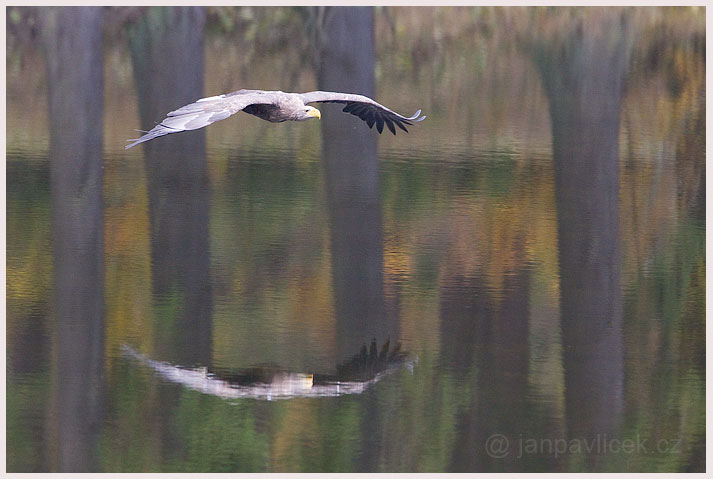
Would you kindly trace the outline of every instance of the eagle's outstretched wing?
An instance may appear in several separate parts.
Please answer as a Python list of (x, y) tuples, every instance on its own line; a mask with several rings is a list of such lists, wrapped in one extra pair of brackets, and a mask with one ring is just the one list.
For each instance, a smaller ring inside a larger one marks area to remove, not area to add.
[(203, 98), (168, 113), (167, 117), (144, 135), (139, 138), (127, 140), (133, 143), (126, 145), (125, 150), (138, 144), (166, 134), (198, 129), (209, 125), (217, 121), (225, 119), (252, 104), (272, 104), (276, 98), (268, 92), (257, 90), (240, 90), (232, 93)]
[(404, 131), (408, 131), (404, 125), (412, 125), (412, 122), (419, 122), (425, 119), (427, 116), (419, 116), (422, 110), (418, 110), (412, 117), (406, 117), (399, 114), (380, 104), (368, 97), (362, 95), (322, 91), (314, 91), (300, 94), (306, 104), (315, 102), (344, 103), (347, 105), (342, 110), (358, 117), (367, 123), (371, 129), (375, 123), (380, 134), (385, 124), (394, 135), (396, 134), (394, 124)]

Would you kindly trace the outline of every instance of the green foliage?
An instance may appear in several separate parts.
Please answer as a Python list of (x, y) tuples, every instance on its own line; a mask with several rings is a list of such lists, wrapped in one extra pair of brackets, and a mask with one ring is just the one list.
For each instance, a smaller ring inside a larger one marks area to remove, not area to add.
[(183, 439), (184, 446), (168, 459), (164, 472), (266, 472), (269, 455), (269, 441), (265, 434), (258, 431), (256, 425), (259, 403), (249, 400), (231, 403), (191, 391), (182, 391), (175, 412), (175, 434)]

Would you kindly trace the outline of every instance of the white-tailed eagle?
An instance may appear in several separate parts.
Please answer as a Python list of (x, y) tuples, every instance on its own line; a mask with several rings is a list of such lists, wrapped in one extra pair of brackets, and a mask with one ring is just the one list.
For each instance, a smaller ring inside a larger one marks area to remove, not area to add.
[(312, 118), (321, 118), (321, 112), (307, 104), (321, 102), (346, 104), (343, 111), (359, 117), (372, 128), (375, 124), (379, 133), (383, 132), (384, 124), (395, 136), (396, 132), (395, 126), (407, 132), (405, 125), (412, 125), (412, 122), (419, 122), (426, 118), (419, 110), (412, 117), (405, 117), (363, 95), (321, 91), (316, 91), (305, 93), (287, 93), (279, 91), (247, 90), (243, 89), (230, 93), (200, 99), (169, 113), (165, 119), (140, 138), (127, 140), (131, 142), (125, 149), (163, 135), (201, 128), (228, 117), (240, 111), (248, 113), (271, 122), (302, 121)]

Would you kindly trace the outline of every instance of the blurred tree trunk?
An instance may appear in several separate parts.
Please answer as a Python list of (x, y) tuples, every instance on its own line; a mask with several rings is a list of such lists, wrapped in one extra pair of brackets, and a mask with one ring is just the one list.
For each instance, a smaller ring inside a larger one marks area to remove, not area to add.
[[(160, 138), (143, 144), (148, 183), (153, 295), (159, 303), (179, 305), (178, 311), (169, 313), (176, 316), (158, 323), (166, 325), (156, 346), (157, 356), (187, 365), (206, 365), (210, 363), (212, 347), (212, 301), (210, 275), (209, 235), (210, 193), (206, 163), (205, 130), (197, 130)], [(201, 7), (151, 7), (129, 30), (129, 43), (137, 88), (142, 128), (147, 130), (163, 119), (168, 112), (202, 97), (204, 88), (204, 51), (203, 46), (205, 14)]]
[(97, 7), (57, 8), (42, 8), (43, 41), (46, 51), (50, 125), (50, 150), (56, 329), (55, 410), (51, 416), (56, 419), (56, 470), (63, 472), (97, 471), (99, 466), (96, 454), (97, 437), (101, 427), (104, 387), (104, 292), (102, 171), (103, 60), (102, 41), (103, 10)]
[[(142, 144), (148, 185), (152, 287), (155, 315), (156, 340), (153, 353), (157, 359), (168, 360), (187, 367), (210, 366), (212, 358), (212, 292), (210, 278), (209, 228), (210, 192), (206, 163), (205, 129), (161, 137)], [(204, 33), (205, 13), (202, 7), (150, 7), (128, 30), (130, 52), (138, 96), (141, 129), (149, 130), (169, 112), (204, 96)], [(181, 454), (185, 444), (177, 439), (174, 432), (179, 398), (172, 389), (160, 388), (155, 414), (158, 418), (160, 447), (166, 455)]]
[[(532, 44), (532, 51), (548, 97), (551, 120), (558, 224), (561, 301), (561, 317), (565, 379), (566, 424), (569, 438), (593, 440), (616, 436), (622, 419), (624, 373), (622, 336), (621, 267), (619, 231), (619, 134), (621, 106), (633, 38), (633, 32), (624, 13), (615, 10), (591, 9), (554, 34), (545, 36)], [(601, 448), (592, 452), (592, 463), (599, 462), (597, 456), (605, 452)]]
[[(398, 329), (394, 318), (387, 318), (385, 314), (383, 288), (383, 241), (380, 194), (379, 164), (376, 134), (355, 117), (341, 112), (339, 105), (320, 104), (324, 113), (322, 122), (323, 158), (330, 224), (332, 271), (337, 319), (337, 339), (339, 360), (355, 355), (363, 344), (369, 345), (374, 338), (380, 345), (388, 339), (394, 344), (397, 339)], [(318, 37), (321, 38), (320, 65), (318, 76), (319, 88), (323, 90), (352, 92), (374, 96), (374, 42), (373, 9), (369, 7), (350, 8), (342, 7), (327, 7)]]

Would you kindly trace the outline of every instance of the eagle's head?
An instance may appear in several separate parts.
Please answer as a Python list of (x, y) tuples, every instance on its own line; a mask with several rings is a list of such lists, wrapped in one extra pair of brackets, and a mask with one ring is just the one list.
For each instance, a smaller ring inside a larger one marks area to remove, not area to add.
[(308, 120), (312, 118), (316, 118), (321, 119), (321, 114), (320, 110), (310, 106), (305, 105), (300, 114), (299, 121), (303, 121)]

